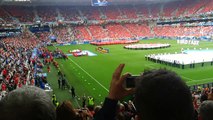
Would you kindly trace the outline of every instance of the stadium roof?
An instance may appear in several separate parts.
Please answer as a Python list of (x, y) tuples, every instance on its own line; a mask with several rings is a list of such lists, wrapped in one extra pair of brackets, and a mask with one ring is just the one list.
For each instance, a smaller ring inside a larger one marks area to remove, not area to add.
[[(30, 5), (28, 4), (35, 5), (91, 5), (91, 0), (0, 0), (0, 4), (9, 4), (26, 5)], [(184, 1), (182, 0), (106, 0), (108, 1), (113, 5), (120, 5), (137, 4), (144, 4), (164, 2), (179, 1)]]

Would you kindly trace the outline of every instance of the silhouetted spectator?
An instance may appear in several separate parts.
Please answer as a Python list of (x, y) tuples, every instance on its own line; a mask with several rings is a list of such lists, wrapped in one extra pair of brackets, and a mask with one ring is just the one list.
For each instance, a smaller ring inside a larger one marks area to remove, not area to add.
[(204, 101), (201, 105), (199, 109), (199, 114), (202, 120), (213, 120), (213, 101), (211, 100), (206, 100), (208, 101)]
[(65, 89), (66, 81), (64, 77), (62, 79), (62, 89)]
[(1, 116), (0, 114), (0, 119), (5, 120), (56, 120), (56, 114), (54, 105), (52, 104), (50, 96), (43, 90), (39, 88), (31, 86), (24, 86), (26, 87), (19, 88), (11, 92), (5, 97), (0, 102), (0, 110)]
[(153, 70), (144, 72), (143, 74), (139, 79), (140, 81), (137, 87), (135, 97), (135, 104), (138, 114), (139, 118), (143, 119), (144, 120), (159, 120), (163, 119), (174, 120), (193, 120), (194, 118), (194, 110), (192, 102), (192, 97), (190, 91), (188, 87), (178, 75), (174, 72), (164, 69), (161, 69), (157, 70)]
[(73, 99), (76, 95), (75, 94), (75, 90), (73, 86), (71, 88), (71, 92)]
[[(138, 84), (136, 88), (135, 100), (135, 104), (138, 114), (138, 118), (142, 120), (194, 120), (194, 111), (192, 101), (192, 97), (190, 91), (188, 87), (176, 73), (164, 69), (155, 70), (147, 71), (144, 74), (137, 78)], [(121, 76), (121, 73), (124, 67), (124, 64), (120, 64), (113, 74), (108, 96), (105, 100), (102, 108), (97, 114), (95, 120), (115, 120), (116, 112), (116, 108), (118, 100), (120, 100), (124, 97), (133, 93), (134, 93), (134, 89), (127, 89), (123, 87), (124, 81), (131, 74), (125, 74)]]
[(80, 120), (78, 117), (76, 112), (73, 106), (72, 107), (72, 103), (69, 101), (64, 101), (63, 103), (58, 106), (56, 110), (57, 116), (57, 120), (78, 120), (79, 119)]
[(58, 78), (58, 84), (59, 90), (61, 87), (61, 80), (62, 79)]

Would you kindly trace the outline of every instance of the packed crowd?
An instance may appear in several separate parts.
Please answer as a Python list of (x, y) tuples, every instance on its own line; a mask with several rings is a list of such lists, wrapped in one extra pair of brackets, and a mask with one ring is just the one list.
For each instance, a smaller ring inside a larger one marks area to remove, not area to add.
[[(36, 35), (31, 35), (34, 37), (28, 36), (13, 38), (16, 43), (11, 43), (9, 44), (14, 44), (19, 43), (19, 44), (16, 45), (24, 45), (20, 42), (24, 41), (29, 40), (24, 38), (28, 38), (33, 42), (29, 44), (29, 42), (25, 42), (25, 44), (28, 44), (32, 48), (36, 45), (36, 41), (43, 41), (41, 42), (51, 43), (51, 41), (54, 41), (58, 43), (58, 44), (63, 43), (70, 43), (74, 41), (80, 41), (107, 40), (132, 40), (144, 38), (148, 37), (171, 37), (175, 38), (180, 37), (186, 37), (191, 38), (193, 37), (200, 38), (204, 36), (211, 37), (213, 29), (213, 27), (211, 26), (160, 26), (162, 25), (152, 27), (144, 24), (129, 23), (125, 24), (108, 24), (104, 26), (100, 25), (92, 25), (86, 26), (82, 25), (78, 26), (72, 26), (66, 25), (62, 27), (60, 26), (51, 28), (50, 32), (39, 32), (34, 34)], [(37, 37), (41, 39), (33, 40)], [(7, 38), (3, 41), (7, 42)], [(54, 40), (51, 40), (53, 36)], [(21, 41), (17, 39), (22, 39)], [(9, 37), (8, 40), (10, 40)], [(21, 46), (16, 46), (19, 47)]]
[[(124, 80), (131, 75), (127, 74), (121, 75), (125, 64), (120, 64), (113, 74), (109, 90), (109, 94), (102, 105), (95, 105), (95, 100), (91, 97), (82, 97), (82, 108), (74, 108), (70, 101), (65, 101), (61, 103), (56, 102), (56, 98), (53, 94), (52, 101), (50, 96), (39, 88), (45, 89), (47, 80), (43, 75), (40, 76), (36, 73), (42, 73), (45, 64), (49, 73), (51, 71), (49, 65), (52, 64), (58, 69), (58, 63), (53, 58), (62, 58), (66, 60), (67, 56), (63, 52), (58, 49), (52, 52), (43, 47), (43, 43), (49, 42), (49, 36), (53, 35), (57, 36), (58, 43), (62, 43), (72, 41), (70, 31), (73, 31), (75, 38), (84, 40), (105, 39), (125, 39), (138, 37), (163, 36), (175, 37), (178, 36), (194, 36), (199, 37), (205, 35), (209, 35), (213, 28), (211, 27), (182, 27), (162, 26), (150, 27), (144, 24), (109, 24), (104, 26), (81, 26), (71, 27), (53, 28), (52, 33), (39, 33), (35, 34), (25, 31), (20, 35), (6, 38), (0, 41), (0, 112), (1, 114), (0, 119), (9, 120), (71, 120), (136, 120), (140, 119), (145, 120), (167, 119), (171, 120), (212, 120), (213, 104), (213, 89), (209, 87), (205, 88), (198, 87), (196, 91), (191, 92), (183, 81), (174, 72), (162, 69), (146, 71), (144, 74), (137, 78), (141, 82), (137, 83), (136, 89), (131, 88), (127, 89), (123, 87)], [(34, 10), (38, 12), (32, 12), (31, 8), (25, 7), (24, 9), (16, 6), (0, 8), (0, 16), (5, 21), (13, 16), (23, 22), (33, 22), (36, 13), (44, 21), (50, 22), (56, 20), (56, 17), (64, 16), (65, 20), (80, 20), (80, 13), (90, 20), (100, 20), (104, 18), (111, 19), (120, 19), (131, 18), (169, 16), (178, 16), (212, 11), (212, 0), (201, 0), (188, 6), (181, 4), (170, 3), (168, 6), (155, 5), (148, 7), (144, 7), (138, 6), (134, 7), (118, 7), (114, 6), (106, 8), (92, 8), (94, 9), (83, 8), (80, 10), (76, 8), (59, 8), (57, 12), (55, 7), (38, 7)], [(134, 99), (127, 102), (120, 101), (125, 97), (133, 94)], [(35, 48), (37, 48), (36, 53), (39, 56), (34, 56), (35, 52)], [(175, 10), (171, 5), (178, 6)], [(61, 77), (62, 81), (65, 78)], [(188, 3), (193, 2), (189, 0)], [(25, 15), (29, 17), (22, 17)], [(73, 13), (70, 12), (72, 9)]]
[[(15, 6), (5, 6), (4, 8), (3, 6), (3, 11), (4, 11), (6, 15), (11, 16), (13, 16), (15, 18), (16, 18), (21, 22), (28, 23), (32, 23), (34, 20), (34, 16), (35, 18), (33, 11), (31, 7)], [(13, 19), (12, 17), (10, 18)]]
[(1, 93), (0, 97), (5, 96), (6, 93), (15, 89), (18, 88), (22, 87), (24, 85), (35, 85), (34, 71), (34, 65), (39, 63), (36, 59), (32, 58), (32, 50), (37, 46), (38, 42), (38, 40), (34, 37), (26, 33), (26, 34), (16, 37), (7, 38), (3, 40), (0, 41), (1, 46), (0, 51), (0, 65), (1, 63), (0, 70), (0, 79)]
[(0, 9), (1, 9), (0, 14), (0, 18), (5, 19), (5, 22), (9, 22), (7, 20), (13, 21), (14, 18), (17, 18), (20, 22), (29, 23), (35, 22), (38, 18), (44, 22), (54, 22), (58, 20), (59, 19), (63, 18), (64, 21), (80, 21), (86, 18), (86, 19), (91, 20), (120, 20), (125, 19), (148, 18), (167, 18), (185, 16), (190, 16), (196, 14), (201, 14), (209, 12), (212, 12), (213, 8), (213, 4), (212, 0), (201, 0), (194, 2), (196, 1), (190, 0), (183, 0), (185, 1), (180, 1), (176, 2), (176, 1), (168, 3), (156, 4), (150, 4), (122, 6), (94, 7), (86, 7), (82, 6), (80, 7), (54, 6), (50, 7), (46, 6), (29, 7), (25, 6), (1, 6)]
[(0, 42), (0, 75), (0, 88), (1, 86), (0, 95), (0, 99), (4, 96), (9, 92), (17, 88), (21, 88), (23, 86), (28, 85), (37, 86), (43, 89), (49, 89), (49, 88), (46, 77), (42, 74), (44, 65), (46, 65), (50, 62), (54, 62), (53, 63), (57, 68), (58, 66), (57, 62), (53, 60), (53, 57), (58, 58), (67, 58), (67, 56), (62, 52), (58, 50), (59, 51), (50, 52), (46, 49), (43, 47), (49, 40), (46, 33), (42, 33), (34, 35), (35, 34), (28, 32), (30, 31), (25, 31), (17, 36), (13, 36), (6, 38), (2, 39)]
[[(44, 6), (31, 7), (25, 6), (0, 6), (0, 23), (18, 23), (16, 22), (24, 23), (35, 23), (36, 21), (45, 22), (59, 22), (59, 20), (64, 21), (78, 21), (85, 22), (88, 20), (97, 20), (101, 23), (108, 20), (115, 20), (116, 22), (113, 24), (91, 25), (84, 25), (60, 28), (53, 28), (51, 34), (52, 35), (57, 37), (58, 43), (65, 43), (70, 42), (74, 40), (102, 40), (135, 39), (147, 37), (166, 37), (189, 36), (196, 36), (194, 37), (208, 36), (212, 34), (212, 26), (201, 26), (197, 25), (193, 27), (179, 26), (158, 26), (146, 23), (130, 23), (138, 18), (153, 18), (157, 18), (162, 19), (167, 18), (172, 19), (173, 17), (178, 18), (184, 16), (188, 16), (201, 14), (213, 11), (212, 5), (213, 3), (211, 0), (200, 0), (196, 2), (192, 0), (186, 0), (182, 2), (172, 2), (164, 4), (137, 5), (133, 6), (118, 6), (96, 7), (98, 8), (90, 7), (83, 7), (51, 6), (52, 7)], [(123, 20), (125, 19), (131, 19), (131, 21), (127, 23), (121, 23), (117, 21)], [(179, 19), (186, 19), (185, 17)], [(194, 16), (190, 17), (194, 19)]]
[[(153, 70), (145, 71), (142, 75), (137, 77), (138, 81), (135, 88), (128, 88), (128, 89), (123, 86), (125, 80), (132, 75), (129, 73), (122, 75), (121, 74), (125, 64), (120, 64), (114, 72), (112, 76), (112, 80), (110, 85), (109, 94), (102, 105), (95, 105), (94, 98), (90, 97), (86, 98), (84, 95), (82, 99), (83, 100), (81, 108), (74, 108), (71, 101), (65, 101), (61, 103), (58, 103), (54, 94), (51, 101), (51, 96), (39, 88), (32, 86), (27, 86), (21, 87), (11, 92), (4, 97), (0, 102), (0, 111), (2, 114), (0, 117), (5, 120), (29, 120), (27, 119), (36, 120), (137, 120), (141, 119), (146, 120), (156, 120), (160, 119), (177, 120), (212, 120), (213, 104), (213, 88), (202, 88), (199, 86), (192, 94), (188, 87), (177, 74), (171, 71), (164, 69)], [(127, 102), (119, 102), (122, 98), (134, 94), (134, 99)], [(70, 90), (73, 92), (73, 88)], [(75, 99), (75, 94), (73, 96)], [(86, 104), (87, 98), (88, 102)]]
[[(72, 28), (72, 32), (68, 32), (68, 27), (62, 28), (55, 28), (53, 34), (58, 37), (58, 43), (69, 42), (75, 40), (73, 39), (80, 40), (115, 40), (126, 39), (124, 40), (133, 39), (138, 39), (146, 37), (194, 37), (211, 36), (212, 34), (213, 27), (211, 26), (195, 26), (191, 27), (183, 26), (159, 26), (151, 27), (144, 24), (133, 24), (127, 23), (129, 24), (122, 24), (124, 25), (119, 24), (115, 24), (105, 25), (105, 27), (101, 26), (101, 25), (81, 26), (69, 27)], [(71, 36), (73, 35), (74, 37)]]
[[(3, 39), (0, 43), (1, 48), (0, 51), (1, 54), (0, 59), (1, 64), (0, 75), (1, 92), (0, 99), (1, 97), (0, 107), (2, 108), (0, 112), (4, 114), (0, 117), (6, 120), (21, 119), (21, 120), (28, 119), (64, 120), (67, 119), (86, 120), (90, 119), (101, 120), (136, 120), (139, 118), (155, 120), (150, 114), (157, 114), (155, 116), (162, 118), (168, 117), (177, 117), (177, 120), (206, 120), (206, 109), (212, 109), (211, 107), (212, 101), (206, 101), (209, 100), (213, 100), (212, 88), (207, 88), (203, 89), (199, 87), (196, 91), (190, 92), (188, 88), (177, 75), (173, 72), (165, 70), (155, 70), (143, 73), (143, 76), (136, 78), (141, 80), (141, 85), (139, 82), (136, 89), (126, 89), (123, 85), (124, 79), (132, 75), (128, 74), (120, 75), (125, 64), (121, 64), (114, 72), (109, 94), (102, 105), (96, 105), (94, 99), (91, 97), (86, 98), (84, 95), (81, 108), (73, 108), (71, 101), (65, 101), (60, 104), (57, 102), (55, 94), (52, 98), (52, 102), (48, 95), (39, 89), (38, 87), (45, 89), (46, 87), (47, 79), (42, 74), (39, 76), (34, 72), (42, 73), (42, 70), (45, 64), (49, 73), (51, 71), (48, 65), (53, 64), (58, 69), (58, 63), (53, 58), (62, 58), (66, 60), (67, 56), (60, 50), (50, 51), (44, 47), (40, 44), (47, 41), (47, 34), (37, 34), (35, 35), (25, 30), (21, 35)], [(129, 93), (135, 93), (133, 101), (123, 102), (117, 102), (124, 97), (131, 94)], [(62, 89), (65, 88), (64, 75), (60, 75), (64, 77), (58, 80), (62, 82)], [(14, 115), (8, 116), (12, 111), (16, 111)], [(34, 112), (30, 113), (33, 109), (38, 110), (35, 115)], [(33, 49), (37, 47), (36, 56)], [(156, 82), (158, 86), (151, 86)], [(169, 113), (165, 117), (163, 112)], [(150, 105), (155, 105), (149, 110)], [(20, 107), (19, 104), (23, 104), (23, 101), (25, 104)], [(146, 83), (146, 81), (154, 82), (152, 83)], [(74, 91), (73, 86), (70, 91)], [(27, 105), (32, 103), (34, 106)], [(25, 111), (26, 112), (18, 113), (21, 111)], [(34, 92), (26, 92), (32, 90)], [(36, 91), (36, 95), (32, 94)], [(20, 97), (16, 97), (18, 93)], [(166, 92), (171, 90), (171, 93)], [(29, 118), (32, 116), (36, 118)], [(167, 79), (168, 76), (171, 79)], [(32, 86), (38, 86), (35, 88)], [(172, 88), (178, 88), (178, 90)], [(35, 109), (36, 105), (38, 109)], [(75, 94), (73, 96), (75, 99)], [(210, 108), (208, 107), (210, 103)]]
[(68, 27), (64, 27), (60, 28), (61, 27), (57, 28), (57, 27), (52, 29), (52, 35), (56, 36), (57, 42), (58, 43), (66, 43), (71, 41), (74, 40), (71, 36), (73, 35), (71, 35), (72, 33), (71, 29), (67, 26)]
[(173, 37), (184, 36), (182, 37), (187, 36), (193, 36), (195, 37), (208, 36), (212, 34), (213, 27), (211, 26), (205, 26), (207, 27), (201, 26), (192, 27), (178, 26), (179, 27), (175, 26), (174, 27), (172, 26), (159, 26), (154, 28), (154, 32), (156, 36), (164, 36)]

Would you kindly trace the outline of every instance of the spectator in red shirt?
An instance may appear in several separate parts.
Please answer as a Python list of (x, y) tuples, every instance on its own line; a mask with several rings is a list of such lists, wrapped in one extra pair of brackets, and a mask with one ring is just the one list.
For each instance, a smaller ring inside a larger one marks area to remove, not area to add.
[(2, 91), (6, 91), (7, 88), (5, 83), (3, 82), (1, 87), (2, 89)]
[(19, 79), (18, 77), (15, 77), (14, 80), (15, 85), (18, 85)]
[(21, 88), (22, 87), (22, 83), (20, 81), (18, 84), (18, 88)]
[(5, 78), (6, 77), (8, 72), (7, 71), (5, 67), (3, 70), (3, 77)]
[(50, 66), (48, 64), (47, 69), (49, 73), (50, 71)]

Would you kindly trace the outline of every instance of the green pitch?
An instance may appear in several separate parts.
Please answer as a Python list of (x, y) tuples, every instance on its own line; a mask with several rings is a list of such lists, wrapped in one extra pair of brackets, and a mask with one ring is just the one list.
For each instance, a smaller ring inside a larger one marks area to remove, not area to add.
[[(56, 46), (67, 54), (69, 49), (70, 50), (76, 49), (87, 50), (97, 54), (97, 56), (83, 56), (79, 57), (69, 56), (69, 60), (57, 59), (60, 65), (60, 68), (65, 75), (66, 73), (66, 77), (70, 85), (75, 87), (77, 96), (82, 96), (84, 95), (89, 96), (94, 96), (96, 104), (100, 104), (108, 94), (109, 85), (111, 80), (112, 75), (116, 67), (121, 63), (125, 63), (126, 65), (122, 73), (128, 72), (134, 75), (137, 75), (144, 71), (144, 69), (166, 68), (174, 71), (178, 73), (188, 85), (193, 85), (206, 83), (213, 82), (213, 76), (212, 69), (213, 71), (213, 66), (209, 65), (205, 65), (204, 67), (196, 66), (194, 70), (189, 68), (185, 69), (176, 68), (160, 64), (154, 63), (150, 61), (146, 61), (144, 56), (149, 54), (166, 53), (171, 53), (180, 52), (181, 48), (188, 49), (194, 49), (194, 47), (198, 48), (207, 49), (205, 48), (213, 49), (213, 42), (206, 42), (202, 41), (199, 46), (187, 45), (181, 45), (177, 44), (175, 40), (166, 40), (156, 39), (154, 40), (141, 40), (140, 43), (167, 43), (171, 44), (171, 47), (163, 49), (147, 50), (130, 50), (122, 48), (125, 45), (113, 45), (101, 46), (104, 48), (108, 48), (110, 52), (108, 53), (101, 53), (95, 50), (98, 46), (88, 45), (80, 45), (60, 46)], [(56, 93), (59, 101), (66, 99), (71, 99), (71, 95), (67, 92), (66, 93), (62, 90), (58, 90), (57, 77), (57, 72), (53, 67), (52, 72), (48, 74), (48, 78), (49, 82)], [(54, 50), (56, 47), (52, 46), (47, 48), (51, 49), (49, 50)], [(76, 104), (79, 99), (76, 100)]]

